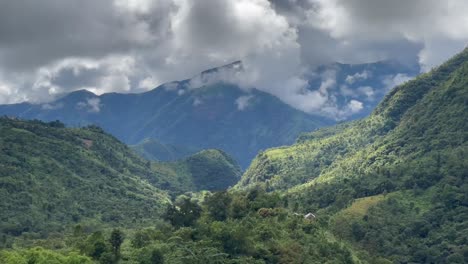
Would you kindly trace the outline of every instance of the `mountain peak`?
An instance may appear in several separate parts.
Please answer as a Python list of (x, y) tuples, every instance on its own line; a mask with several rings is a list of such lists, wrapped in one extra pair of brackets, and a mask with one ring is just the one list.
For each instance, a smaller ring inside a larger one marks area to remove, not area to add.
[[(466, 103), (467, 97), (468, 50), (464, 50), (441, 66), (393, 89), (368, 118), (323, 129), (303, 135), (295, 145), (271, 149), (262, 152), (254, 159), (237, 187), (249, 187), (264, 183), (270, 190), (294, 188), (294, 190), (311, 187), (314, 183), (337, 182), (348, 175), (371, 176), (374, 180), (378, 174), (383, 182), (389, 176), (383, 172), (382, 166), (389, 170), (401, 169), (401, 163), (413, 164), (414, 160), (418, 159), (422, 162), (433, 162), (424, 158), (430, 154), (436, 157), (442, 153), (449, 155), (455, 147), (466, 149), (466, 139), (467, 123), (459, 120), (466, 120), (468, 111)], [(420, 172), (409, 171), (405, 177), (412, 177)]]
[(242, 61), (238, 60), (228, 64), (221, 66), (202, 71), (200, 75), (204, 76), (203, 75), (216, 73), (222, 71), (234, 71), (236, 72), (243, 71), (243, 65)]
[(468, 61), (468, 48), (467, 48), (443, 64), (429, 72), (420, 76), (414, 81), (398, 86), (391, 91), (375, 109), (374, 114), (382, 114), (395, 120), (399, 120), (404, 113), (419, 100), (425, 96), (430, 90), (438, 86), (441, 81), (446, 80), (452, 75), (455, 70)]
[(81, 90), (77, 90), (70, 93), (67, 95), (82, 95), (93, 96), (93, 97), (97, 96), (97, 95), (90, 91), (86, 89), (79, 89)]
[(82, 100), (92, 98), (97, 97), (99, 96), (90, 91), (85, 89), (80, 89), (64, 95), (56, 101), (61, 100), (65, 100), (70, 101), (70, 100), (74, 101), (78, 100)]

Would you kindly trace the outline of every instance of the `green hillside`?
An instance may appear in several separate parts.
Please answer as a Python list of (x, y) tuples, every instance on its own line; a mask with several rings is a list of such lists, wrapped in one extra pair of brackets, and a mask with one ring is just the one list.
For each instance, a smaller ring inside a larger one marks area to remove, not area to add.
[[(145, 158), (151, 160), (158, 160), (158, 162), (152, 162), (154, 172), (159, 172), (159, 186), (172, 192), (178, 194), (185, 192), (206, 190), (213, 191), (217, 191), (224, 190), (238, 182), (242, 174), (241, 168), (235, 160), (222, 150), (210, 149), (197, 152), (193, 149), (164, 144), (152, 139), (148, 139), (139, 144), (131, 146), (133, 150)], [(171, 161), (162, 162), (169, 158)]]
[[(194, 153), (203, 149), (221, 149), (236, 159), (243, 168), (247, 167), (260, 149), (265, 149), (275, 146), (293, 143), (296, 137), (302, 132), (333, 124), (333, 120), (320, 116), (307, 114), (288, 105), (276, 97), (264, 92), (254, 89), (248, 91), (237, 86), (224, 83), (214, 83), (195, 89), (190, 89), (190, 80), (170, 83), (141, 94), (122, 94), (112, 93), (99, 96), (85, 90), (75, 91), (49, 104), (61, 106), (56, 109), (49, 109), (40, 104), (0, 105), (0, 115), (16, 116), (23, 119), (49, 121), (59, 120), (69, 126), (78, 127), (89, 124), (96, 124), (126, 144), (137, 145), (137, 151), (145, 157), (163, 161), (173, 161), (172, 157), (185, 157), (184, 152)], [(96, 112), (78, 107), (89, 100), (96, 100), (100, 102), (100, 111)], [(153, 139), (157, 142), (145, 142), (146, 139)]]
[[(67, 263), (275, 263), (360, 263), (364, 264), (413, 263), (468, 263), (468, 53), (467, 49), (440, 67), (394, 89), (368, 118), (302, 135), (295, 145), (267, 150), (259, 154), (237, 185), (228, 191), (193, 193), (186, 190), (220, 189), (234, 183), (241, 171), (232, 158), (218, 150), (203, 151), (178, 162), (146, 162), (114, 139), (97, 128), (69, 129), (56, 122), (50, 124), (2, 119), (2, 174), (21, 171), (13, 176), (1, 178), (2, 210), (8, 214), (2, 221), (2, 231), (9, 235), (24, 234), (16, 239), (1, 237), (0, 263), (46, 263), (50, 260)], [(76, 216), (110, 224), (92, 229), (78, 225), (71, 230), (63, 230), (66, 225), (75, 221), (74, 206), (85, 203)], [(68, 181), (64, 175), (95, 179), (81, 192), (81, 182)], [(41, 235), (33, 234), (51, 223), (56, 225), (46, 227), (60, 232)], [(161, 189), (165, 189), (175, 198), (171, 204)], [(162, 201), (166, 201), (165, 210), (161, 210)], [(121, 193), (133, 195), (129, 198), (122, 197)], [(88, 202), (90, 196), (98, 203)], [(154, 216), (150, 222), (141, 221)], [(118, 185), (123, 191), (114, 191)], [(94, 184), (98, 179), (102, 184)]]
[(158, 175), (154, 179), (153, 184), (165, 190), (168, 190), (173, 196), (187, 192), (192, 192), (205, 190), (210, 191), (220, 191), (225, 190), (231, 186), (235, 185), (240, 179), (242, 172), (237, 162), (225, 153), (219, 150), (210, 149), (201, 151), (190, 156), (184, 159), (172, 162), (152, 162), (151, 169)]
[(58, 231), (71, 224), (89, 221), (97, 221), (101, 223), (128, 224), (138, 221), (156, 218), (170, 201), (169, 197), (186, 192), (204, 190), (223, 190), (237, 182), (242, 174), (236, 162), (221, 151), (215, 150), (203, 151), (180, 161), (168, 163), (153, 163), (143, 160), (130, 149), (113, 137), (103, 132), (100, 128), (91, 126), (83, 129), (66, 128), (59, 122), (44, 123), (39, 121), (24, 121), (0, 117), (0, 208), (1, 212), (0, 233), (16, 235), (26, 232)]
[(220, 191), (224, 190), (231, 186), (235, 185), (239, 180), (242, 174), (242, 172), (237, 162), (224, 152), (219, 150), (204, 150), (188, 157), (188, 158), (175, 162), (166, 164), (171, 166), (174, 169), (176, 174), (181, 175), (186, 175), (187, 179), (191, 179), (190, 190), (202, 191), (200, 190)]
[(151, 138), (147, 138), (138, 144), (130, 146), (131, 148), (146, 159), (150, 160), (161, 161), (173, 161), (181, 159), (189, 156), (197, 152), (197, 149), (192, 148), (173, 145), (169, 144), (165, 144), (156, 140)]
[(39, 121), (25, 121), (0, 118), (0, 209), (1, 213), (0, 230), (3, 234), (17, 235), (26, 232), (60, 231), (70, 224), (91, 220), (103, 223), (130, 224), (136, 220), (156, 218), (170, 201), (168, 195), (150, 183), (157, 175), (151, 171), (147, 163), (114, 138), (96, 127), (89, 127), (81, 129), (66, 128), (59, 122), (43, 123)]
[(352, 263), (352, 254), (348, 248), (329, 237), (320, 226), (286, 211), (279, 195), (266, 193), (260, 190), (247, 193), (230, 193), (224, 192), (195, 194), (192, 200), (180, 197), (171, 204), (167, 195), (155, 186), (168, 189), (172, 195), (188, 190), (219, 189), (228, 184), (234, 184), (241, 174), (239, 167), (231, 157), (218, 150), (206, 150), (180, 161), (171, 163), (150, 163), (141, 159), (126, 146), (96, 127), (78, 129), (66, 128), (59, 122), (45, 123), (38, 121), (25, 121), (2, 118), (0, 130), (1, 140), (1, 202), (0, 263), (27, 263), (227, 263), (290, 263), (298, 258), (308, 263), (322, 263), (328, 260), (338, 263)]
[[(310, 114), (302, 112), (273, 94), (266, 92), (268, 87), (252, 87), (248, 89), (231, 81), (226, 82), (226, 76), (236, 76), (243, 71), (248, 71), (240, 60), (235, 62), (199, 73), (190, 79), (166, 83), (144, 93), (108, 93), (97, 95), (84, 89), (72, 92), (45, 104), (36, 104), (28, 102), (0, 106), (0, 115), (14, 116), (25, 119), (38, 119), (44, 121), (59, 120), (69, 126), (81, 126), (89, 124), (96, 124), (127, 144), (133, 145), (135, 149), (147, 159), (162, 161), (172, 161), (187, 156), (203, 149), (220, 149), (234, 157), (243, 169), (247, 168), (259, 151), (274, 147), (292, 144), (301, 133), (336, 124), (335, 118), (351, 120), (368, 115), (388, 91), (388, 78), (394, 76), (416, 76), (419, 72), (419, 66), (399, 63), (391, 60), (360, 64), (349, 64), (335, 63), (319, 66), (303, 78), (308, 78), (303, 93), (315, 92), (333, 75), (334, 83), (328, 88), (333, 94), (333, 107), (343, 113), (333, 117), (320, 111)], [(357, 112), (344, 113), (352, 99), (362, 104), (362, 108)], [(98, 109), (89, 108), (88, 102), (97, 102)]]
[(368, 118), (300, 136), (297, 143), (291, 146), (272, 149), (259, 154), (236, 187), (240, 189), (262, 186), (269, 190), (286, 190), (286, 196), (292, 209), (307, 212), (314, 212), (325, 221), (335, 235), (353, 244), (363, 259), (371, 260), (377, 255), (396, 263), (466, 263), (468, 259), (468, 185), (468, 48), (436, 69), (394, 89)]
[(376, 109), (370, 117), (360, 120), (302, 135), (293, 146), (270, 149), (259, 154), (243, 177), (238, 187), (252, 186), (258, 183), (267, 185), (270, 190), (285, 189), (302, 184), (310, 185), (314, 182), (321, 182), (339, 178), (348, 178), (357, 174), (361, 175), (373, 173), (377, 170), (391, 169), (398, 163), (414, 162), (419, 158), (426, 158), (466, 149), (466, 142), (468, 121), (467, 110), (467, 64), (468, 50), (465, 51), (430, 73), (424, 74), (414, 80), (395, 88)]

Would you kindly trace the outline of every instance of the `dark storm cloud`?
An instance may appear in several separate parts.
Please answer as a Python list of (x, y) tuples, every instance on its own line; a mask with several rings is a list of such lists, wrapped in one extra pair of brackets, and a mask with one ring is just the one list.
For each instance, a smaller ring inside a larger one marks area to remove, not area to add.
[(122, 51), (129, 47), (118, 38), (125, 38), (125, 34), (115, 27), (118, 18), (109, 9), (109, 1), (91, 1), (87, 0), (76, 2), (64, 1), (40, 1), (29, 0), (25, 1), (3, 1), (0, 10), (0, 44), (3, 63), (10, 68), (31, 69), (64, 57), (75, 56), (102, 56), (111, 51), (118, 50)]
[(325, 32), (308, 26), (299, 26), (298, 43), (301, 43), (301, 56), (306, 65), (310, 65), (314, 66), (318, 64), (325, 64), (330, 62), (353, 63), (372, 62), (382, 60), (393, 60), (398, 61), (404, 64), (413, 64), (418, 62), (418, 53), (423, 46), (421, 43), (416, 43), (404, 40), (375, 41), (371, 42), (356, 40), (344, 43), (335, 39)]
[[(34, 0), (26, 0), (22, 1), (1, 1), (0, 6), (0, 52), (3, 64), (12, 69), (32, 69), (66, 57), (88, 57), (99, 58), (110, 54), (128, 52), (132, 49), (152, 44), (156, 39), (159, 25), (164, 25), (164, 21), (159, 21), (148, 16), (136, 14), (116, 6), (112, 0), (103, 0), (97, 1), (91, 0), (69, 1), (45, 0), (38, 1)], [(160, 16), (161, 20), (166, 18)]]
[[(397, 0), (393, 1), (355, 0), (310, 0), (317, 4), (317, 8), (310, 12), (308, 25), (328, 34), (334, 39), (347, 45), (356, 47), (359, 53), (364, 51), (358, 47), (365, 47), (368, 52), (383, 51), (392, 56), (397, 56), (408, 49), (399, 50), (390, 48), (407, 43), (412, 45), (413, 49), (419, 47), (417, 52), (418, 60), (424, 70), (427, 70), (443, 61), (442, 57), (446, 59), (464, 47), (468, 41), (468, 19), (466, 15), (468, 11), (468, 2), (461, 0), (449, 0), (445, 1), (429, 0)], [(433, 44), (442, 41), (447, 44), (446, 49), (439, 49)]]
[(315, 6), (313, 2), (308, 0), (269, 0), (269, 1), (272, 5), (273, 8), (279, 13), (288, 16), (292, 18), (301, 19), (301, 17), (304, 18), (306, 12), (309, 10), (313, 9)]
[(96, 83), (97, 83), (100, 77), (106, 73), (99, 69), (87, 69), (85, 68), (78, 71), (72, 68), (62, 68), (51, 80), (51, 84), (57, 86), (62, 87), (67, 90), (75, 90), (80, 89), (84, 87), (92, 87)]
[[(237, 79), (229, 78), (243, 87), (254, 87), (270, 93), (297, 108), (309, 112), (325, 107), (334, 108), (327, 93), (305, 90), (307, 76), (315, 66), (329, 62), (360, 63), (389, 59), (410, 63), (417, 61), (425, 71), (438, 64), (465, 46), (468, 39), (468, 2), (461, 0), (436, 1), (432, 0), (389, 1), (379, 0), (133, 0), (84, 0), (80, 1), (36, 0), (11, 1), (3, 0), (0, 4), (0, 103), (28, 100), (38, 102), (50, 100), (58, 94), (84, 88), (100, 93), (113, 91), (128, 92), (150, 89), (164, 82), (190, 77), (202, 70), (237, 60), (243, 60), (245, 73)], [(322, 87), (333, 81), (329, 77)]]

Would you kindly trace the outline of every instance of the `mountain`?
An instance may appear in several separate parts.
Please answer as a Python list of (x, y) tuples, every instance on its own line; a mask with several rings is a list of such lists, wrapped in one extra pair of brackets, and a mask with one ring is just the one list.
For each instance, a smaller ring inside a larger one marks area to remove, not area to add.
[[(243, 70), (240, 61), (235, 63), (203, 72), (191, 79), (164, 84), (151, 91), (139, 94), (123, 94), (111, 93), (98, 96), (88, 91), (82, 90), (74, 92), (47, 104), (33, 104), (25, 103), (0, 106), (0, 115), (14, 116), (26, 119), (37, 119), (47, 121), (59, 120), (70, 126), (98, 125), (127, 144), (135, 145), (138, 152), (150, 158), (155, 158), (162, 161), (172, 160), (203, 149), (211, 148), (220, 149), (233, 156), (245, 169), (259, 151), (276, 146), (292, 144), (300, 133), (336, 123), (333, 118), (308, 114), (291, 107), (272, 95), (255, 89), (246, 90), (234, 85), (219, 81), (219, 75), (224, 76), (227, 72)], [(314, 75), (310, 77), (310, 89), (318, 89), (323, 81), (333, 85), (327, 85), (327, 92), (335, 98), (338, 108), (345, 108), (353, 100), (363, 108), (361, 112), (353, 113), (342, 112), (338, 119), (355, 118), (368, 113), (385, 93), (386, 82), (393, 76), (400, 74), (412, 76), (415, 70), (388, 62), (357, 65), (335, 64), (319, 68)]]
[(187, 192), (193, 192), (206, 190), (211, 191), (221, 191), (225, 190), (229, 187), (235, 185), (239, 180), (242, 174), (241, 168), (235, 160), (224, 152), (220, 150), (212, 149), (207, 149), (199, 152), (177, 161), (167, 162), (153, 162), (152, 167), (154, 171), (160, 172), (159, 177), (160, 180), (157, 186), (170, 191), (173, 196)]
[[(220, 189), (237, 181), (241, 173), (240, 168), (230, 156), (220, 150), (205, 150), (180, 161), (167, 163), (145, 161), (135, 154), (125, 145), (96, 126), (80, 128), (67, 128), (60, 122), (26, 121), (8, 118), (0, 118), (0, 252), (0, 263), (118, 263), (151, 263), (220, 263), (261, 263), (270, 262), (291, 263), (293, 259), (302, 258), (308, 264), (312, 260), (322, 263), (327, 260), (350, 261), (352, 257), (350, 251), (325, 235), (315, 231), (312, 225), (295, 216), (289, 217), (283, 208), (265, 209), (279, 204), (278, 196), (260, 192), (233, 196), (228, 192), (185, 194), (171, 202), (167, 193), (160, 188), (168, 188), (172, 194), (185, 188), (194, 189)], [(190, 196), (201, 197), (197, 204)], [(317, 246), (321, 250), (311, 250)]]
[(128, 224), (137, 219), (150, 219), (158, 216), (170, 201), (168, 194), (150, 183), (156, 175), (148, 167), (146, 162), (117, 140), (95, 127), (77, 129), (64, 127), (60, 122), (44, 123), (37, 121), (24, 121), (5, 118), (0, 118), (0, 188), (1, 232), (5, 234), (16, 235), (26, 232), (60, 231), (70, 224), (95, 220), (101, 223), (117, 223)]
[[(346, 170), (353, 168), (349, 162), (349, 158), (362, 160), (363, 164), (356, 164), (360, 169), (368, 171), (373, 167), (382, 167), (382, 161), (396, 162), (393, 155), (386, 154), (396, 152), (387, 148), (398, 148), (388, 141), (404, 141), (405, 147), (411, 142), (415, 150), (424, 147), (428, 150), (434, 151), (439, 148), (445, 148), (450, 149), (463, 141), (465, 133), (463, 129), (466, 124), (465, 104), (466, 89), (463, 78), (455, 79), (460, 82), (457, 87), (454, 83), (454, 77), (463, 76), (464, 65), (466, 56), (466, 51), (431, 72), (420, 76), (414, 80), (393, 89), (376, 108), (372, 114), (367, 118), (304, 134), (299, 137), (296, 144), (288, 147), (273, 148), (259, 154), (245, 174), (239, 186), (246, 186), (257, 181), (268, 182), (271, 189), (286, 189), (315, 179), (324, 181), (334, 174), (341, 174), (344, 178), (346, 174), (343, 167), (346, 163)], [(405, 153), (398, 149), (399, 163), (409, 156), (413, 159), (416, 154), (428, 154), (424, 152)], [(429, 142), (425, 142), (430, 135), (444, 142), (453, 144), (431, 146)], [(361, 156), (373, 153), (371, 161), (365, 163), (364, 161), (371, 158)], [(384, 157), (375, 155), (375, 149)], [(398, 138), (404, 136), (405, 140)]]
[(185, 158), (197, 152), (197, 150), (182, 146), (178, 146), (169, 144), (165, 144), (156, 140), (151, 138), (148, 138), (135, 145), (131, 145), (130, 147), (139, 154), (146, 159), (150, 160), (163, 161), (173, 161)]
[[(392, 90), (368, 118), (303, 134), (293, 146), (270, 149), (259, 154), (237, 185), (228, 191), (214, 192), (185, 193), (168, 205), (162, 217), (145, 224), (136, 220), (131, 226), (114, 224), (112, 230), (105, 227), (76, 226), (72, 231), (57, 233), (44, 237), (31, 233), (15, 238), (1, 236), (0, 263), (49, 263), (52, 259), (59, 263), (180, 263), (347, 263), (468, 263), (468, 182), (467, 144), (468, 134), (468, 48), (440, 67)], [(181, 189), (197, 182), (195, 175), (224, 175), (223, 169), (217, 169), (217, 163), (233, 171), (234, 178), (240, 172), (234, 161), (220, 150), (207, 150), (179, 162), (163, 163), (144, 163), (149, 170), (148, 182), (158, 187), (168, 179), (173, 179), (169, 188)], [(85, 129), (65, 129), (60, 122), (40, 125), (74, 131), (90, 130), (101, 133), (96, 127)], [(27, 139), (17, 144), (17, 148), (31, 144)], [(9, 206), (7, 212), (14, 216), (15, 206)], [(37, 147), (26, 151), (38, 156)], [(9, 134), (19, 133), (17, 126)], [(60, 148), (61, 155), (70, 150)], [(50, 130), (40, 135), (52, 135)], [(47, 145), (51, 150), (57, 145)], [(44, 175), (38, 171), (32, 175)], [(192, 175), (191, 180), (183, 175)], [(8, 156), (16, 156), (7, 151)], [(54, 204), (61, 201), (51, 200)]]
[(260, 186), (270, 190), (283, 190), (292, 210), (312, 212), (327, 223), (328, 229), (337, 237), (353, 245), (357, 256), (372, 263), (378, 256), (389, 263), (466, 263), (468, 259), (468, 249), (466, 245), (468, 229), (468, 142), (468, 48), (436, 69), (393, 89), (367, 118), (302, 135), (294, 145), (266, 150), (258, 155), (235, 189), (249, 189)]
[(236, 162), (224, 152), (217, 150), (206, 150), (179, 161), (167, 163), (159, 162), (151, 163), (141, 158), (125, 145), (96, 126), (81, 128), (67, 128), (61, 123), (57, 121), (46, 123), (39, 121), (25, 121), (8, 118), (0, 118), (0, 208), (2, 212), (0, 220), (0, 233), (16, 235), (26, 232), (43, 232), (59, 231), (72, 224), (96, 221), (106, 225), (135, 225), (135, 221), (149, 221), (160, 216), (163, 210), (170, 202), (170, 197), (186, 192), (206, 190), (223, 190), (235, 184), (240, 177), (241, 171)]
[[(72, 126), (78, 126), (90, 124), (97, 124), (125, 142), (131, 144), (137, 144), (148, 138), (156, 139), (165, 144), (183, 146), (189, 149), (199, 150), (209, 148), (218, 148), (232, 155), (245, 167), (255, 155), (259, 149), (264, 149), (273, 145), (290, 143), (301, 132), (309, 130), (332, 123), (326, 119), (308, 115), (289, 106), (269, 94), (254, 90), (249, 92), (243, 90), (237, 87), (225, 84), (216, 84), (192, 90), (180, 88), (185, 87), (183, 83), (171, 84), (171, 90), (167, 85), (143, 94), (106, 94), (98, 96), (86, 91), (80, 91), (72, 93), (46, 106), (42, 105), (31, 105), (25, 110), (15, 114), (19, 117), (29, 119), (38, 119), (47, 121), (58, 120)], [(235, 101), (240, 99), (249, 101), (249, 105), (240, 110)], [(0, 108), (0, 113), (11, 115), (10, 106), (4, 106)]]
[(242, 174), (242, 170), (236, 161), (231, 157), (222, 151), (212, 149), (208, 150), (204, 150), (179, 161), (171, 163), (175, 164), (174, 169), (177, 175), (188, 175), (187, 178), (192, 179), (194, 187), (187, 191), (195, 190), (196, 191), (208, 190), (213, 191), (221, 191), (225, 190), (229, 187), (235, 185), (239, 180)]
[(344, 109), (352, 102), (362, 104), (362, 108), (355, 112), (348, 110), (334, 115), (339, 120), (352, 120), (368, 116), (388, 92), (395, 86), (413, 78), (419, 74), (420, 70), (419, 66), (403, 64), (395, 61), (387, 60), (389, 61), (379, 61), (371, 63), (357, 64), (350, 64), (336, 63), (319, 66), (308, 79), (309, 81), (309, 89), (313, 90), (319, 87), (322, 91), (326, 90), (328, 94), (334, 98), (337, 109)]

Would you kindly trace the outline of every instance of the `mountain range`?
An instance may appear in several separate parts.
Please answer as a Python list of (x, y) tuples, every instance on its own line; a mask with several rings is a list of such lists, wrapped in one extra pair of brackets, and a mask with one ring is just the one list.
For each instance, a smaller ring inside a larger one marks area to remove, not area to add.
[(98, 127), (92, 126), (81, 128), (65, 128), (63, 123), (56, 121), (49, 123), (38, 121), (26, 121), (0, 117), (0, 209), (2, 213), (0, 219), (0, 233), (16, 235), (26, 232), (60, 231), (69, 224), (93, 220), (102, 223), (128, 223), (147, 220), (160, 216), (173, 197), (186, 192), (206, 190), (223, 190), (235, 184), (241, 176), (241, 169), (234, 160), (223, 152), (218, 150), (206, 150), (175, 162), (149, 162), (139, 157), (128, 147)]
[(417, 69), (390, 62), (380, 62), (360, 65), (336, 64), (320, 67), (310, 76), (309, 89), (316, 89), (326, 82), (328, 94), (338, 109), (345, 109), (352, 99), (359, 107), (358, 111), (343, 110), (338, 116), (328, 116), (321, 113), (305, 113), (292, 107), (273, 95), (256, 89), (244, 89), (237, 85), (223, 81), (218, 75), (225, 76), (226, 72), (243, 70), (241, 62), (234, 63), (205, 71), (190, 79), (164, 84), (148, 92), (137, 94), (125, 94), (111, 93), (98, 96), (86, 90), (75, 91), (49, 103), (39, 104), (24, 103), (0, 106), (0, 115), (13, 116), (26, 119), (37, 119), (49, 122), (59, 120), (70, 126), (98, 125), (127, 144), (139, 146), (134, 149), (144, 150), (143, 156), (164, 161), (187, 156), (200, 150), (210, 148), (221, 149), (234, 157), (244, 169), (249, 165), (251, 160), (260, 151), (271, 147), (292, 144), (301, 133), (334, 124), (337, 120), (352, 119), (363, 116), (370, 112), (387, 91), (397, 76), (411, 76), (417, 74)]
[(264, 188), (270, 191), (283, 191), (293, 209), (322, 215), (328, 223), (328, 227), (336, 236), (353, 244), (355, 249), (364, 251), (373, 256), (380, 256), (394, 263), (462, 263), (467, 261), (468, 199), (468, 49), (465, 50), (444, 64), (435, 69), (393, 89), (367, 118), (303, 134), (294, 145), (266, 150), (257, 156), (236, 187), (237, 189)]
[(78, 263), (360, 263), (468, 263), (468, 48), (439, 67), (391, 90), (368, 117), (301, 134), (293, 145), (271, 148), (260, 152), (243, 175), (235, 160), (220, 150), (205, 150), (176, 162), (148, 162), (114, 137), (93, 125), (80, 128), (66, 127), (60, 122), (25, 121), (14, 118), (0, 118), (0, 206), (1, 212), (0, 263)]

